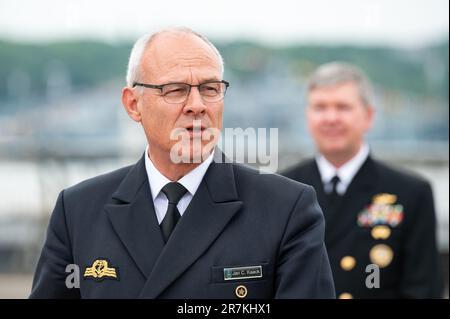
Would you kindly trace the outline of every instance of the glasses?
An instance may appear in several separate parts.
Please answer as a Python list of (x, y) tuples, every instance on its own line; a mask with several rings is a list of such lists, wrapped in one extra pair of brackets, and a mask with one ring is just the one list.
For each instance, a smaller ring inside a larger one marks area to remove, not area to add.
[(173, 104), (184, 103), (187, 99), (190, 93), (192, 87), (197, 87), (199, 91), (201, 97), (204, 102), (216, 102), (220, 101), (224, 98), (226, 91), (229, 86), (229, 82), (223, 80), (221, 81), (210, 81), (197, 85), (192, 85), (185, 83), (171, 83), (160, 85), (147, 84), (134, 82), (133, 84), (133, 88), (136, 86), (141, 86), (147, 88), (158, 89), (160, 90), (160, 94), (167, 103)]

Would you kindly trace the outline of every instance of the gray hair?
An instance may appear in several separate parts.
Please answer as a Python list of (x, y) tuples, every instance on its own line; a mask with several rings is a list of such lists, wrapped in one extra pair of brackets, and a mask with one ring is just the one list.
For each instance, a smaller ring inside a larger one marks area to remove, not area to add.
[(144, 35), (137, 40), (134, 45), (131, 51), (129, 59), (126, 77), (127, 86), (132, 87), (134, 82), (139, 81), (140, 75), (140, 65), (142, 57), (146, 49), (157, 36), (163, 33), (185, 33), (195, 35), (201, 39), (211, 47), (214, 52), (218, 57), (222, 75), (223, 75), (224, 71), (224, 64), (223, 59), (220, 53), (216, 47), (204, 36), (188, 28), (184, 27), (176, 27), (172, 28), (162, 29), (162, 30)]
[(364, 72), (357, 67), (348, 63), (340, 62), (332, 62), (319, 66), (316, 70), (310, 77), (308, 83), (308, 92), (320, 87), (331, 86), (347, 83), (354, 83), (358, 89), (360, 97), (365, 106), (371, 106), (373, 101), (373, 93), (371, 84)]

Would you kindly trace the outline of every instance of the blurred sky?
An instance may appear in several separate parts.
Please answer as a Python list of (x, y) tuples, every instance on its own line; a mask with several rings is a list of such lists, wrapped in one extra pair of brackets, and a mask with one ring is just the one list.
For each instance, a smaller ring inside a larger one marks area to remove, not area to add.
[(160, 0), (156, 1), (144, 0), (126, 0), (122, 1), (102, 0), (80, 0), (76, 1), (48, 0), (0, 0), (0, 37), (20, 41), (31, 41), (54, 40), (72, 38), (92, 38), (110, 41), (133, 39), (142, 34), (162, 27), (186, 25), (217, 40), (232, 40), (238, 38), (253, 39), (271, 44), (302, 43), (343, 43), (369, 45), (384, 45), (406, 47), (421, 47), (440, 40), (448, 36), (449, 22), (449, 0), (278, 0), (274, 1), (238, 0)]

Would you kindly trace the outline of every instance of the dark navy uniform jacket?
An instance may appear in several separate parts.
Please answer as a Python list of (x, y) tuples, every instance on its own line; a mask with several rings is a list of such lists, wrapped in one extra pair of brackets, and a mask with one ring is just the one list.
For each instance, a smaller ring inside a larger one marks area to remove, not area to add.
[[(334, 277), (337, 296), (360, 298), (441, 298), (442, 287), (435, 234), (435, 213), (432, 192), (429, 183), (419, 176), (392, 168), (369, 156), (355, 176), (339, 204), (336, 213), (330, 216), (318, 167), (315, 160), (307, 160), (300, 164), (285, 171), (283, 175), (298, 181), (314, 186), (326, 220), (326, 230), (325, 241)], [(379, 288), (368, 288), (365, 283), (369, 275), (374, 274), (373, 270), (365, 271), (368, 264), (380, 264)]]
[[(86, 181), (62, 191), (59, 196), (48, 227), (46, 239), (35, 275), (30, 298), (237, 298), (236, 288), (241, 285), (246, 288), (246, 298), (335, 298), (334, 286), (324, 241), (324, 219), (313, 188), (274, 174), (261, 174), (257, 171), (238, 164), (212, 162), (191, 202), (178, 223), (167, 243), (164, 242), (154, 209), (143, 157), (137, 164)], [(224, 269), (255, 266), (262, 271), (258, 277), (246, 278), (236, 277), (232, 280), (225, 280)], [(65, 282), (68, 273), (64, 271), (69, 263), (80, 266), (80, 288), (67, 289)], [(103, 278), (93, 278), (94, 268), (101, 274), (107, 268)], [(99, 260), (108, 262), (106, 266), (94, 265)]]

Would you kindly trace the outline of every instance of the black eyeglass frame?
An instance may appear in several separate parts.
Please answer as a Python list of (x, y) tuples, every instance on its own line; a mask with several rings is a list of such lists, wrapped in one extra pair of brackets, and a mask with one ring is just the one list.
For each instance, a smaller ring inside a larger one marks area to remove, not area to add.
[[(189, 87), (189, 90), (187, 95), (188, 97), (190, 93), (193, 86), (198, 88), (203, 85), (213, 83), (221, 83), (225, 84), (225, 89), (223, 93), (222, 100), (227, 90), (230, 85), (229, 81), (221, 80), (219, 81), (208, 81), (197, 85), (193, 85), (186, 83), (181, 82), (177, 82), (167, 83), (159, 85), (142, 83), (138, 82), (134, 82), (132, 86), (133, 88), (137, 86), (146, 87), (144, 88), (158, 89), (162, 92), (163, 92), (163, 88), (168, 85), (173, 85), (180, 84), (185, 85)], [(218, 100), (219, 101), (222, 99)]]

